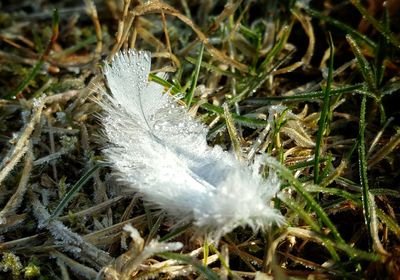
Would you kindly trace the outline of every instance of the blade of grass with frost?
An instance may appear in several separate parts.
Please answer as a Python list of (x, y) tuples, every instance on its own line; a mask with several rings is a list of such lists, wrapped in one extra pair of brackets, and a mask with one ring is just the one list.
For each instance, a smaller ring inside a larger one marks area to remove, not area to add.
[(112, 164), (120, 179), (142, 195), (146, 201), (165, 210), (172, 216), (180, 220), (193, 221), (198, 228), (207, 232), (217, 241), (221, 236), (239, 226), (249, 226), (256, 230), (275, 224), (283, 224), (283, 216), (269, 205), (271, 199), (279, 189), (279, 180), (273, 172), (265, 181), (259, 174), (260, 159), (249, 167), (236, 160), (232, 153), (224, 152), (219, 146), (209, 147), (206, 141), (207, 128), (189, 116), (184, 108), (178, 105), (174, 97), (163, 93), (163, 87), (153, 82), (148, 82), (150, 67), (150, 53), (141, 51), (129, 50), (115, 56), (110, 65), (105, 66), (104, 71), (111, 95), (104, 94), (104, 100), (99, 102), (105, 112), (102, 121), (105, 134), (110, 144), (104, 151), (107, 160)]

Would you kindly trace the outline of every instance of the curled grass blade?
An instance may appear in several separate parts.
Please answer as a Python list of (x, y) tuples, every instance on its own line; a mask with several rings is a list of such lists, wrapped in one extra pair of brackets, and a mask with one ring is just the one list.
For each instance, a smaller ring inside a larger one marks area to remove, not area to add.
[(380, 240), (379, 233), (379, 222), (377, 216), (376, 210), (377, 208), (375, 202), (374, 196), (369, 192), (368, 193), (368, 197), (370, 210), (371, 220), (371, 231), (372, 247), (374, 251), (378, 253), (382, 256), (388, 256), (389, 254), (384, 248)]

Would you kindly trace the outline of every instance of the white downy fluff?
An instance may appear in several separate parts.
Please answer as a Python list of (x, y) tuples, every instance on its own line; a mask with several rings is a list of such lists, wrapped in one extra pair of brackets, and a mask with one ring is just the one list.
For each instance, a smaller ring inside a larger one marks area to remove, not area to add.
[(265, 181), (259, 174), (259, 159), (251, 167), (237, 161), (232, 153), (223, 151), (220, 146), (208, 147), (206, 140), (207, 128), (187, 114), (186, 109), (177, 104), (174, 98), (164, 91), (163, 87), (153, 82), (147, 82), (151, 64), (151, 56), (149, 52), (129, 50), (115, 56), (110, 65), (105, 66), (104, 73), (112, 95), (104, 94), (105, 99), (99, 103), (104, 110), (102, 122), (105, 134), (110, 144), (104, 152), (107, 159), (119, 174), (121, 180), (127, 183), (147, 201), (165, 210), (177, 220), (193, 220), (195, 225), (201, 229), (207, 231), (214, 240), (218, 241), (221, 236), (240, 226), (249, 226), (256, 230), (283, 223), (283, 218), (278, 211), (270, 207), (271, 199), (279, 189), (279, 180), (273, 172)]

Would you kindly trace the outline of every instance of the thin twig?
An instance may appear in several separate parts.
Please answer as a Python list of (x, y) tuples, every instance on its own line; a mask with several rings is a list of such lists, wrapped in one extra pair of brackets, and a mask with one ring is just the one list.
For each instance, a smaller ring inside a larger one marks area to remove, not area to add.
[(27, 154), (25, 158), (25, 162), (20, 181), (18, 186), (14, 193), (0, 213), (0, 224), (6, 223), (7, 217), (14, 213), (14, 212), (19, 206), (22, 201), (27, 188), (27, 186), (29, 179), (30, 173), (32, 169), (33, 163), (33, 155), (30, 142), (27, 146), (28, 150)]
[(3, 181), (19, 161), (28, 150), (28, 142), (33, 131), (36, 125), (39, 121), (41, 116), (44, 105), (44, 99), (39, 99), (36, 106), (34, 106), (33, 116), (30, 121), (26, 126), (13, 150), (11, 151), (9, 156), (6, 156), (3, 160), (0, 165), (1, 170), (0, 173), (0, 189)]
[(101, 57), (101, 54), (103, 46), (103, 38), (101, 26), (98, 16), (97, 10), (93, 0), (85, 0), (86, 10), (88, 14), (91, 18), (95, 29), (97, 41), (97, 43), (95, 51), (95, 58), (98, 59)]

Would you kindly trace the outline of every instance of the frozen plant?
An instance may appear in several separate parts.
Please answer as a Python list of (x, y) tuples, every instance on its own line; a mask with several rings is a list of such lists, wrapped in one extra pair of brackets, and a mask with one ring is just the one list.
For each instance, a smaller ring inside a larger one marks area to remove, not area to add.
[(259, 174), (260, 158), (256, 159), (254, 164), (249, 165), (239, 162), (232, 153), (224, 151), (219, 146), (209, 147), (206, 141), (207, 128), (191, 117), (183, 107), (177, 104), (176, 99), (164, 91), (163, 87), (148, 79), (151, 63), (151, 53), (143, 51), (129, 50), (117, 54), (109, 65), (104, 66), (104, 71), (111, 96), (102, 91), (104, 99), (99, 102), (104, 111), (102, 121), (105, 135), (109, 143), (104, 152), (107, 159), (122, 180), (143, 196), (146, 201), (165, 210), (179, 221), (193, 221), (198, 228), (206, 232), (215, 241), (238, 226), (249, 226), (254, 230), (264, 229), (274, 224), (282, 224), (284, 220), (280, 213), (270, 205), (272, 199), (279, 189), (280, 181), (272, 171), (266, 180)]

